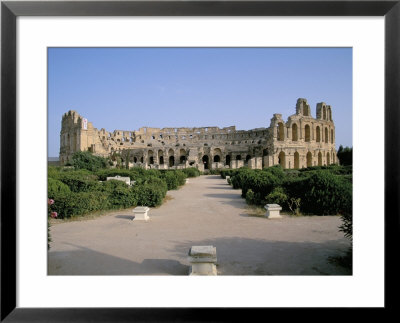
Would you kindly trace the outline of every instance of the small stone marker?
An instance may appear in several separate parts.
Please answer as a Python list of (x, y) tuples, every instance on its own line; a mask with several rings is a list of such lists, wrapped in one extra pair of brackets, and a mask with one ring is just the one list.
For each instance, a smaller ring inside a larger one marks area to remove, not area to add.
[(118, 175), (114, 177), (106, 177), (107, 181), (112, 180), (116, 180), (124, 182), (128, 185), (130, 185), (131, 184), (130, 177), (122, 177)]
[(140, 206), (133, 209), (134, 217), (133, 221), (138, 220), (146, 221), (149, 220), (149, 217), (147, 213), (150, 209), (151, 208), (147, 207)]
[(186, 179), (186, 184), (189, 183), (189, 179)]
[(226, 179), (229, 185), (230, 176), (226, 176)]
[(282, 208), (280, 205), (276, 204), (266, 204), (265, 207), (266, 211), (267, 209), (266, 216), (268, 218), (282, 218), (280, 214), (280, 210), (282, 210)]
[(210, 246), (192, 246), (189, 252), (189, 260), (191, 264), (191, 268), (188, 275), (208, 275), (215, 276), (217, 275), (216, 264), (217, 260), (216, 253), (216, 247)]

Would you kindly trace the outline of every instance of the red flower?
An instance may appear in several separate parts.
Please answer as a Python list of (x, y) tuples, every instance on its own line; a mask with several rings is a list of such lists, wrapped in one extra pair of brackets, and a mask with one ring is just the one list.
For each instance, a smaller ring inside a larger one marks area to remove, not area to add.
[(54, 200), (52, 199), (48, 199), (48, 204), (50, 205), (54, 204)]
[(51, 212), (51, 217), (53, 218), (57, 218), (57, 212)]

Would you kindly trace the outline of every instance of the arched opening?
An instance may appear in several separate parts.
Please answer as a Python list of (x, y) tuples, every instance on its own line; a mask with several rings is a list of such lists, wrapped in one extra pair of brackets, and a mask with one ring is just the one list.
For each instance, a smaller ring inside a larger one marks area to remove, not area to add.
[(326, 120), (326, 109), (327, 108), (323, 107), (323, 120)]
[(282, 168), (285, 168), (285, 154), (282, 150), (279, 154), (278, 159), (278, 161)]
[(137, 157), (134, 157), (133, 159), (134, 163), (137, 163)]
[(236, 158), (236, 160), (241, 160), (241, 155), (237, 155)]
[(297, 124), (293, 124), (292, 127), (292, 139), (293, 141), (297, 141), (298, 139), (298, 131)]
[(180, 164), (184, 164), (186, 160), (186, 151), (184, 149), (180, 149), (180, 157), (179, 161), (180, 159)]
[(140, 160), (141, 163), (145, 162), (144, 161), (144, 157), (142, 156)]
[(269, 152), (268, 153), (268, 149), (264, 149), (263, 152), (263, 157), (266, 156), (268, 156)]
[(300, 153), (296, 152), (294, 154), (294, 168), (297, 169), (299, 168), (299, 154)]
[(175, 162), (174, 156), (169, 156), (169, 167), (170, 167), (174, 166)]
[(320, 142), (321, 140), (321, 131), (319, 126), (317, 126), (316, 129), (316, 142)]
[(213, 154), (214, 155), (213, 160), (215, 162), (219, 162), (221, 161), (221, 157), (222, 153), (220, 149), (219, 148), (215, 148), (217, 149), (214, 149)]
[(311, 167), (312, 165), (312, 156), (311, 152), (308, 152), (306, 156), (307, 162), (307, 167)]
[(333, 150), (332, 152), (332, 162), (334, 165), (335, 161), (335, 155)]
[(203, 166), (204, 164), (204, 169), (209, 169), (209, 157), (206, 155), (205, 154), (202, 158)]
[(325, 143), (328, 143), (329, 139), (328, 134), (328, 130), (329, 129), (325, 128)]
[(251, 158), (251, 157), (252, 156), (248, 155), (247, 154), (245, 162), (246, 164), (247, 165), (249, 161)]
[(226, 157), (225, 164), (229, 166), (230, 166), (231, 156), (230, 155), (226, 155)]
[(163, 152), (164, 151), (160, 150), (158, 152), (159, 159), (159, 163), (160, 165), (164, 164)]
[(154, 164), (153, 151), (149, 150), (148, 153), (148, 160), (149, 164)]
[(318, 154), (318, 166), (322, 166), (322, 154), (320, 151)]
[(333, 134), (333, 129), (331, 129), (331, 143), (335, 142), (334, 141)]
[(329, 151), (326, 156), (326, 164), (329, 165), (330, 165), (330, 156)]
[(278, 123), (277, 132), (277, 140), (279, 141), (283, 141), (284, 139), (284, 127), (283, 123), (279, 122), (281, 123)]
[(310, 127), (311, 126), (307, 125), (305, 127), (305, 140), (306, 142), (310, 142)]
[(332, 121), (332, 117), (331, 110), (332, 109), (328, 108), (328, 120)]

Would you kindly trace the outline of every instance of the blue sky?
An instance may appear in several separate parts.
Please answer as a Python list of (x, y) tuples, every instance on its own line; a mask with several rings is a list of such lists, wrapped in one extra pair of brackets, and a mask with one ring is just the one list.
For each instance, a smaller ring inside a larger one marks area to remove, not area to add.
[(213, 126), (224, 127), (234, 125), (239, 131), (268, 126), (274, 113), (281, 113), (284, 119), (295, 112), (297, 98), (306, 98), (311, 107), (311, 114), (315, 118), (317, 102), (325, 102), (332, 106), (332, 115), (336, 128), (336, 146), (352, 146), (352, 48), (48, 48), (48, 152), (50, 157), (59, 156), (59, 139), (62, 115), (69, 110), (75, 110), (99, 129), (114, 130), (136, 130), (143, 126), (156, 127), (190, 127)]

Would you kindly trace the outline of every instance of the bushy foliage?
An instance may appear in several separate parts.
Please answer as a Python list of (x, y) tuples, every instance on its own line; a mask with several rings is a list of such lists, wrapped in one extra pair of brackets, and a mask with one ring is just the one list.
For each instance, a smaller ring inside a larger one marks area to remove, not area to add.
[(200, 172), (197, 168), (191, 167), (193, 168), (186, 168), (181, 170), (186, 174), (187, 177), (195, 177), (200, 176)]
[(246, 198), (245, 196), (246, 202), (248, 204), (254, 204), (254, 192), (250, 189), (249, 189), (246, 194)]
[(113, 209), (120, 208), (125, 208), (135, 206), (137, 203), (137, 198), (133, 189), (124, 182), (116, 180), (111, 180), (102, 183), (101, 187), (101, 191), (107, 193), (108, 198), (107, 199), (107, 208)]
[(137, 205), (144, 206), (153, 207), (161, 205), (167, 191), (166, 183), (160, 179), (156, 178), (152, 178), (152, 179), (144, 182), (143, 185), (134, 187), (134, 191), (137, 199)]
[(318, 171), (304, 182), (309, 189), (305, 191), (302, 200), (302, 208), (305, 212), (320, 215), (332, 215), (344, 213), (352, 213), (352, 184), (338, 176), (325, 171)]
[(72, 159), (70, 163), (76, 169), (86, 169), (91, 171), (95, 171), (104, 168), (108, 167), (108, 163), (107, 159), (97, 156), (93, 155), (91, 152), (87, 151), (83, 151), (81, 152), (75, 152), (72, 157)]
[(178, 188), (180, 186), (185, 184), (186, 177), (185, 173), (179, 170), (171, 170), (164, 172), (162, 176), (166, 182), (168, 190), (174, 190)]
[(337, 156), (339, 160), (341, 165), (352, 165), (352, 148), (346, 147), (344, 149), (342, 145), (340, 145), (338, 150), (337, 152)]
[(63, 171), (58, 175), (58, 179), (69, 187), (70, 190), (74, 192), (84, 192), (95, 191), (99, 190), (99, 186), (98, 177), (90, 172), (85, 170), (81, 170), (77, 171)]
[(56, 198), (60, 195), (64, 195), (70, 193), (71, 191), (67, 185), (60, 181), (56, 179), (52, 178), (48, 178), (48, 198), (51, 199), (58, 199)]
[(265, 197), (265, 203), (268, 204), (279, 204), (281, 207), (286, 208), (287, 208), (286, 203), (287, 205), (288, 197), (286, 193), (283, 188), (284, 187), (278, 186), (269, 194)]

